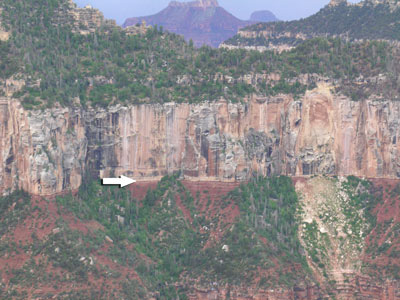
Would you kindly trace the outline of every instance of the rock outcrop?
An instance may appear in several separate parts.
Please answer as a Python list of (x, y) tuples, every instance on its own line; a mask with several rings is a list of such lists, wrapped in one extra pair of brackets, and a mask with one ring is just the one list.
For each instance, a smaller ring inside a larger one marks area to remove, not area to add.
[(329, 6), (335, 6), (343, 4), (348, 4), (347, 0), (331, 0), (328, 5)]
[(71, 24), (73, 32), (85, 35), (92, 33), (102, 27), (109, 30), (117, 26), (114, 20), (105, 19), (103, 13), (99, 10), (88, 5), (80, 9), (72, 0), (69, 0), (66, 4), (60, 7), (59, 15), (57, 19), (58, 23), (62, 22)]
[(224, 101), (198, 104), (149, 104), (125, 107), (117, 106), (106, 109), (56, 108), (43, 111), (25, 111), (17, 100), (3, 99), (0, 106), (1, 125), (0, 130), (0, 184), (2, 193), (10, 189), (22, 188), (33, 194), (52, 194), (79, 187), (84, 173), (89, 172), (97, 176), (125, 174), (140, 179), (155, 179), (175, 171), (181, 171), (183, 176), (207, 180), (245, 180), (253, 174), (298, 176), (318, 174), (339, 175), (354, 175), (363, 177), (400, 178), (399, 135), (400, 103), (376, 98), (355, 102), (343, 96), (332, 94), (328, 86), (324, 85), (295, 100), (289, 96), (250, 99), (242, 104), (228, 103)]
[[(243, 299), (260, 300), (264, 299), (273, 300), (291, 299), (302, 300), (311, 300), (328, 299), (333, 296), (322, 292), (315, 286), (309, 287), (296, 287), (292, 289), (282, 289), (274, 287), (268, 290), (264, 290), (256, 288), (247, 288), (237, 287), (214, 289), (194, 289), (189, 298), (195, 300), (210, 299), (235, 299), (239, 300)], [(338, 288), (337, 299), (344, 299), (348, 300), (357, 299), (380, 300), (396, 300), (400, 299), (400, 288), (398, 282), (387, 281), (382, 284), (365, 277), (360, 276), (343, 286)]]

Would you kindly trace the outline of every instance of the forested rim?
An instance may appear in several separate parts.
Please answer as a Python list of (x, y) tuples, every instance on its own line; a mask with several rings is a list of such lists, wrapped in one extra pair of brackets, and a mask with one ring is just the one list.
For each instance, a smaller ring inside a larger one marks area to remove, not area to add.
[[(364, 1), (363, 5), (354, 5), (343, 3), (333, 6), (326, 6), (317, 13), (307, 18), (293, 21), (266, 23), (260, 23), (246, 27), (241, 31), (251, 31), (256, 32), (267, 31), (274, 35), (268, 40), (262, 37), (252, 39), (236, 35), (225, 43), (236, 45), (239, 43), (243, 44), (262, 45), (266, 46), (272, 43), (285, 43), (295, 45), (301, 42), (301, 38), (295, 38), (296, 34), (300, 33), (309, 37), (321, 35), (338, 36), (342, 35), (349, 39), (359, 40), (362, 39), (375, 39), (400, 40), (400, 26), (398, 23), (400, 16), (400, 8), (393, 9), (387, 3), (375, 4)], [(291, 33), (293, 37), (288, 37), (280, 36), (284, 33)]]
[[(52, 107), (56, 103), (67, 106), (80, 102), (84, 106), (106, 106), (117, 103), (150, 103), (215, 101), (223, 98), (233, 102), (240, 101), (253, 94), (267, 96), (283, 93), (298, 96), (315, 87), (315, 82), (299, 83), (300, 74), (317, 74), (346, 82), (350, 82), (361, 75), (365, 77), (386, 73), (397, 75), (396, 52), (387, 42), (369, 41), (355, 44), (343, 42), (339, 39), (327, 39), (319, 38), (307, 41), (293, 50), (280, 54), (270, 51), (260, 53), (255, 51), (214, 49), (207, 47), (195, 49), (192, 43), (187, 43), (179, 36), (164, 32), (162, 28), (154, 27), (142, 35), (128, 35), (120, 28), (100, 28), (94, 33), (87, 35), (72, 33), (72, 22), (65, 0), (3, 0), (2, 25), (12, 35), (8, 42), (0, 42), (0, 75), (2, 80), (12, 77), (25, 79), (26, 87), (12, 96), (21, 100), (26, 109)], [(279, 74), (281, 79), (274, 83), (261, 78), (254, 82), (247, 82), (244, 75), (267, 74)], [(345, 92), (357, 95), (366, 96), (351, 90)]]

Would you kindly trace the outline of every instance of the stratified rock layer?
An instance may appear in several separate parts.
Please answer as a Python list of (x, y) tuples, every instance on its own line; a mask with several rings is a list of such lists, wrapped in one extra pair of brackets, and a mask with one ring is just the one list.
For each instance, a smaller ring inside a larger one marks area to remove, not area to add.
[(180, 171), (187, 179), (192, 177), (202, 180), (245, 180), (254, 173), (269, 175), (283, 174), (293, 176), (320, 174), (392, 178), (400, 177), (399, 139), (400, 102), (376, 99), (355, 102), (345, 97), (332, 94), (328, 86), (321, 86), (296, 100), (289, 96), (260, 99), (254, 98), (242, 104), (234, 104), (223, 101), (198, 104), (150, 104), (125, 107), (117, 106), (106, 109), (61, 108), (42, 111), (25, 111), (17, 101), (3, 98), (0, 105), (0, 184), (2, 193), (9, 189), (22, 188), (33, 194), (52, 194), (79, 187), (85, 172), (89, 172), (98, 177), (123, 174), (139, 179), (156, 179), (171, 172)]

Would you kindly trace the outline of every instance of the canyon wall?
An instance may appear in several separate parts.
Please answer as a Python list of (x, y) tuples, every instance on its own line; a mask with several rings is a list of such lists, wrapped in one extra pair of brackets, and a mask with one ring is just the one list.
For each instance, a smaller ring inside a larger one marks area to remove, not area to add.
[(98, 177), (123, 174), (138, 179), (156, 179), (171, 172), (180, 171), (187, 178), (196, 178), (202, 180), (245, 180), (252, 174), (297, 176), (318, 174), (339, 175), (354, 175), (363, 177), (400, 178), (399, 138), (400, 102), (374, 98), (355, 102), (343, 96), (332, 94), (329, 86), (321, 85), (298, 100), (286, 95), (268, 98), (254, 98), (242, 103), (228, 103), (224, 101), (198, 104), (145, 104), (126, 107), (116, 106), (106, 109), (57, 108), (40, 111), (25, 111), (17, 100), (3, 98), (0, 102), (0, 191), (3, 193), (11, 189), (21, 188), (34, 194), (52, 194), (79, 187), (86, 172)]
[[(229, 299), (242, 300), (280, 300), (285, 299), (308, 300), (331, 299), (332, 295), (322, 292), (317, 286), (311, 287), (296, 287), (292, 290), (282, 289), (275, 287), (268, 290), (264, 290), (256, 288), (235, 287), (214, 289), (203, 289), (195, 288), (188, 298), (192, 300), (213, 299), (218, 299), (225, 300)], [(388, 281), (383, 283), (373, 282), (368, 278), (360, 276), (353, 279), (348, 283), (337, 287), (336, 294), (334, 299), (349, 300), (359, 299), (366, 300), (396, 300), (400, 299), (399, 284), (395, 282)]]

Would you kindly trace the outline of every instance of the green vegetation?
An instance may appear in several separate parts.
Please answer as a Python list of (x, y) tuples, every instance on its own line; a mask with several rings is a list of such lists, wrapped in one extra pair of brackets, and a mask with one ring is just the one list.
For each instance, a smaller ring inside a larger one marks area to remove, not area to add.
[(333, 291), (336, 289), (335, 276), (336, 272), (340, 272), (340, 268), (351, 266), (356, 270), (361, 266), (363, 253), (368, 250), (368, 237), (371, 232), (376, 229), (377, 218), (374, 210), (382, 199), (376, 192), (372, 183), (352, 176), (345, 178), (332, 178), (317, 176), (308, 180), (306, 184), (301, 187), (302, 206), (299, 212), (303, 220), (300, 230), (300, 235), (313, 269), (323, 276), (329, 290)]
[[(366, 180), (363, 180), (354, 176), (349, 176), (346, 181), (343, 185), (344, 190), (345, 190), (349, 197), (349, 201), (346, 205), (350, 206), (353, 209), (344, 209), (344, 213), (347, 219), (351, 220), (350, 225), (353, 232), (358, 232), (363, 231), (363, 237), (365, 238), (376, 225), (377, 221), (377, 217), (373, 210), (381, 200), (381, 195), (373, 192), (373, 188), (372, 183)], [(367, 226), (363, 228), (364, 225), (360, 222), (359, 213), (358, 213), (361, 209), (363, 212), (363, 217)]]
[(0, 235), (3, 235), (13, 228), (22, 221), (28, 216), (30, 212), (30, 208), (29, 206), (30, 202), (30, 198), (28, 194), (22, 191), (17, 191), (5, 197), (0, 197), (0, 216), (2, 216), (0, 226)]
[[(124, 292), (124, 299), (143, 299), (143, 289), (134, 278), (123, 277), (114, 269), (110, 269), (105, 265), (98, 263), (94, 258), (94, 252), (97, 256), (102, 255), (105, 233), (99, 230), (96, 235), (83, 231), (70, 228), (68, 222), (62, 218), (54, 219), (55, 215), (49, 210), (50, 202), (45, 200), (35, 201), (27, 194), (21, 191), (16, 191), (7, 196), (0, 197), (0, 225), (2, 238), (0, 242), (0, 255), (3, 259), (1, 272), (0, 299), (28, 299), (26, 290), (34, 288), (34, 296), (40, 298), (53, 298), (54, 294), (41, 291), (40, 286), (47, 286), (56, 290), (63, 290), (56, 296), (71, 299), (118, 299), (120, 294)], [(119, 280), (116, 286), (121, 285), (121, 291), (117, 291), (104, 284), (100, 291), (90, 287), (91, 280), (106, 280), (111, 277)], [(134, 253), (127, 257), (120, 255), (119, 260), (131, 259)], [(89, 289), (79, 289), (81, 284), (89, 285)], [(9, 278), (9, 284), (3, 285), (5, 278)], [(119, 253), (111, 247), (110, 247), (110, 253)], [(40, 201), (40, 207), (36, 206)], [(52, 229), (56, 225), (56, 230)]]
[[(377, 39), (400, 40), (400, 25), (396, 22), (400, 17), (400, 8), (393, 9), (387, 4), (374, 5), (366, 0), (362, 6), (342, 4), (332, 7), (328, 6), (322, 9), (317, 13), (307, 18), (288, 22), (262, 23), (250, 26), (244, 29), (244, 31), (253, 31), (257, 32), (266, 31), (271, 32), (271, 36), (267, 39), (262, 36), (255, 38), (245, 38), (238, 35), (227, 41), (228, 44), (238, 45), (237, 44), (247, 45), (268, 46), (274, 44), (282, 44), (297, 45), (305, 41), (296, 35), (300, 33), (304, 35), (307, 39), (318, 36), (341, 36), (345, 38), (354, 40), (369, 39)], [(284, 34), (289, 32), (289, 36)]]
[[(400, 228), (392, 219), (376, 224), (376, 208), (381, 195), (371, 183), (351, 176), (338, 187), (336, 179), (323, 179), (331, 182), (333, 189), (327, 187), (326, 193), (334, 191), (338, 193), (325, 199), (325, 194), (317, 195), (325, 200), (320, 202), (333, 212), (338, 208), (337, 218), (321, 208), (318, 222), (300, 224), (301, 207), (291, 179), (286, 177), (256, 178), (244, 183), (221, 199), (220, 208), (211, 197), (212, 191), (204, 191), (193, 197), (179, 179), (179, 174), (163, 177), (155, 189), (149, 189), (143, 200), (139, 201), (126, 189), (100, 186), (99, 182), (87, 178), (76, 195), (67, 195), (56, 199), (56, 209), (50, 201), (42, 200), (39, 208), (24, 192), (16, 192), (0, 198), (0, 225), (4, 237), (0, 243), (0, 253), (2, 257), (16, 257), (28, 254), (28, 258), (20, 268), (5, 267), (3, 271), (10, 275), (10, 283), (15, 287), (39, 287), (50, 281), (56, 290), (60, 287), (76, 283), (88, 284), (93, 280), (105, 280), (119, 287), (111, 289), (104, 285), (102, 289), (71, 290), (63, 295), (72, 299), (100, 299), (124, 297), (128, 299), (143, 299), (151, 291), (157, 291), (157, 299), (185, 299), (194, 280), (205, 286), (246, 286), (256, 282), (261, 289), (279, 286), (293, 287), (300, 283), (314, 282), (298, 237), (300, 226), (307, 253), (332, 287), (336, 284), (330, 278), (332, 242), (338, 247), (339, 254), (359, 253), (358, 246), (362, 245), (372, 229), (375, 237), (367, 243), (366, 254), (375, 256), (384, 255), (394, 262), (382, 268), (375, 267), (377, 273), (397, 278), (399, 250), (398, 244), (391, 244), (388, 240), (398, 236)], [(23, 225), (33, 229), (28, 242), (15, 239), (12, 230)], [(11, 294), (17, 299), (25, 299), (27, 295), (16, 288), (0, 288), (0, 296)], [(229, 215), (237, 205), (241, 214), (228, 222), (221, 210), (227, 210)], [(331, 240), (336, 229), (347, 233), (346, 239), (337, 238)], [(208, 208), (204, 211), (200, 209), (205, 203), (199, 203), (201, 194), (205, 195), (204, 201), (210, 200)], [(101, 223), (88, 232), (81, 224)], [(140, 278), (127, 274), (124, 268), (137, 272)], [(111, 268), (100, 260), (110, 262), (121, 268)], [(385, 242), (379, 242), (381, 234), (388, 232)], [(327, 232), (322, 231), (319, 222), (323, 222)], [(59, 214), (54, 220), (54, 211)], [(393, 195), (398, 189), (389, 192)], [(365, 263), (364, 268), (372, 267)], [(50, 232), (43, 238), (45, 231)]]
[[(306, 264), (300, 253), (301, 247), (297, 237), (296, 215), (297, 197), (289, 178), (283, 177), (269, 179), (258, 178), (246, 185), (244, 184), (226, 197), (223, 202), (238, 205), (242, 213), (233, 224), (225, 224), (222, 219), (205, 215), (196, 209), (194, 199), (178, 179), (177, 175), (162, 178), (155, 190), (149, 190), (144, 200), (139, 203), (123, 189), (101, 187), (97, 182), (89, 181), (83, 185), (77, 197), (70, 196), (57, 198), (58, 204), (69, 209), (82, 219), (95, 219), (105, 227), (105, 234), (112, 238), (116, 246), (112, 253), (107, 253), (114, 259), (119, 260), (124, 256), (151, 288), (159, 290), (161, 299), (171, 299), (184, 292), (170, 288), (171, 284), (199, 277), (203, 283), (217, 282), (221, 284), (242, 284), (253, 281), (259, 267), (266, 270), (279, 267), (279, 283), (271, 279), (265, 282), (265, 286), (276, 284), (292, 286), (308, 272), (302, 269)], [(220, 240), (210, 240), (210, 232), (219, 223), (224, 232)], [(182, 207), (177, 204), (178, 198), (190, 213), (191, 222), (183, 216)], [(140, 253), (146, 255), (154, 263), (150, 264), (138, 258)], [(135, 251), (127, 251), (125, 245), (126, 240), (134, 245)]]
[(311, 223), (305, 224), (304, 230), (305, 234), (303, 238), (305, 242), (309, 247), (308, 252), (313, 262), (317, 264), (319, 268), (324, 269), (327, 262), (327, 249), (330, 245), (330, 241), (327, 233), (321, 233), (315, 220)]
[(7, 42), (0, 41), (0, 79), (4, 80), (8, 78), (18, 71), (18, 65), (16, 59), (13, 55), (12, 51), (11, 50), (11, 44)]
[[(128, 35), (120, 28), (101, 27), (94, 33), (83, 35), (72, 32), (73, 19), (69, 14), (66, 0), (53, 0), (23, 1), (6, 0), (1, 3), (3, 8), (2, 19), (4, 25), (12, 34), (9, 41), (0, 43), (0, 77), (7, 78), (14, 74), (24, 79), (26, 83), (25, 87), (13, 96), (23, 100), (23, 104), (26, 108), (51, 107), (57, 102), (65, 106), (74, 104), (78, 98), (82, 105), (105, 106), (115, 103), (171, 102), (185, 102), (215, 101), (222, 97), (231, 101), (237, 101), (254, 93), (267, 96), (282, 93), (301, 95), (308, 89), (314, 88), (315, 84), (312, 78), (307, 82), (300, 83), (299, 78), (300, 74), (317, 74), (345, 80), (351, 80), (361, 75), (365, 77), (390, 72), (394, 69), (391, 58), (392, 47), (382, 42), (365, 42), (358, 44), (345, 43), (339, 39), (317, 39), (309, 41), (294, 50), (280, 54), (270, 51), (262, 53), (255, 51), (216, 49), (205, 47), (196, 50), (179, 36), (167, 33), (156, 27), (141, 35)], [(356, 99), (368, 96), (368, 91), (361, 93), (358, 88), (350, 84), (346, 93)], [(278, 82), (256, 78), (254, 74), (281, 74)]]
[[(160, 299), (175, 299), (182, 291), (173, 289), (171, 284), (179, 281), (183, 272), (201, 267), (207, 259), (201, 252), (202, 246), (208, 236), (199, 232), (196, 228), (200, 226), (201, 219), (195, 219), (192, 226), (183, 216), (176, 203), (177, 196), (189, 210), (194, 201), (192, 197), (178, 180), (176, 176), (169, 176), (162, 179), (155, 190), (149, 190), (145, 198), (141, 203), (131, 197), (125, 189), (101, 187), (98, 182), (90, 181), (82, 186), (77, 197), (69, 196), (56, 199), (59, 204), (68, 208), (82, 219), (94, 219), (105, 227), (105, 234), (111, 237), (115, 245), (113, 251), (108, 253), (111, 258), (124, 263), (128, 262), (129, 266), (135, 269), (152, 290), (158, 290)], [(139, 259), (138, 253), (146, 255), (153, 263)], [(126, 249), (126, 242), (133, 243), (135, 250), (130, 251)]]
[[(232, 229), (228, 231), (224, 238), (224, 243), (228, 245), (231, 250), (225, 259), (224, 270), (231, 270), (237, 268), (237, 276), (246, 276), (245, 274), (240, 275), (240, 269), (245, 269), (249, 266), (262, 266), (266, 269), (273, 267), (272, 258), (277, 259), (281, 270), (288, 269), (296, 265), (301, 265), (302, 269), (288, 272), (280, 271), (279, 277), (281, 281), (278, 283), (293, 286), (298, 279), (304, 277), (308, 269), (306, 262), (301, 253), (302, 248), (298, 239), (298, 223), (296, 215), (296, 211), (298, 204), (298, 199), (290, 178), (286, 177), (267, 178), (259, 177), (252, 180), (247, 184), (243, 184), (237, 189), (230, 193), (229, 197), (233, 199), (238, 206), (241, 213), (239, 219)], [(248, 270), (247, 274), (252, 275)], [(239, 260), (241, 264), (237, 265)]]
[[(395, 211), (400, 199), (400, 183), (393, 188), (387, 188), (385, 192), (381, 189), (376, 189), (373, 193), (380, 199), (386, 199), (386, 201), (381, 202), (380, 205), (372, 205), (370, 210), (375, 222), (376, 220), (376, 215), (380, 214), (380, 222), (376, 222), (376, 225), (374, 229), (368, 237), (368, 247), (366, 250), (370, 260), (364, 264), (364, 270), (374, 276), (380, 281), (383, 277), (398, 280), (400, 279), (400, 224), (396, 218), (391, 217), (391, 212)], [(388, 261), (384, 264), (380, 263), (381, 260)]]
[(269, 243), (273, 243), (276, 248), (287, 250), (287, 255), (297, 258), (299, 263), (301, 261), (300, 255), (296, 257), (301, 247), (298, 239), (296, 226), (297, 222), (296, 215), (296, 211), (298, 203), (298, 199), (292, 183), (291, 179), (287, 177), (283, 177), (269, 178), (259, 177), (246, 184), (242, 184), (240, 188), (230, 193), (230, 197), (234, 199), (241, 212), (241, 222), (261, 236), (266, 238)]

